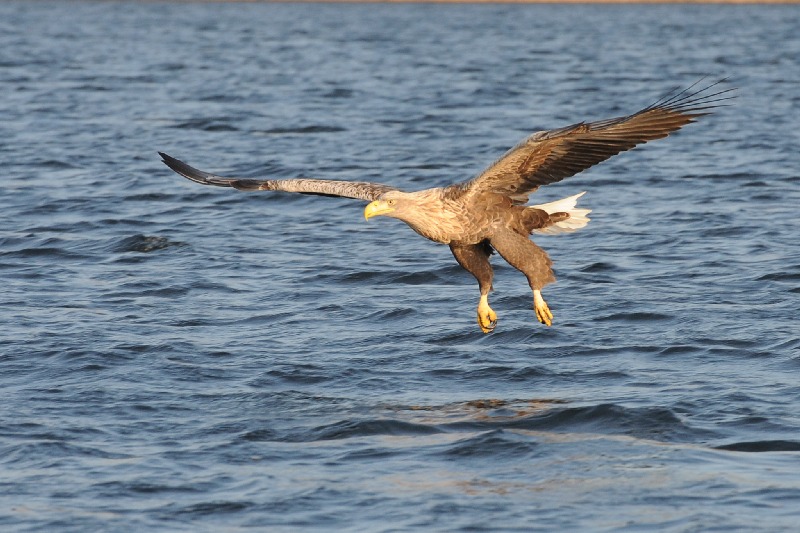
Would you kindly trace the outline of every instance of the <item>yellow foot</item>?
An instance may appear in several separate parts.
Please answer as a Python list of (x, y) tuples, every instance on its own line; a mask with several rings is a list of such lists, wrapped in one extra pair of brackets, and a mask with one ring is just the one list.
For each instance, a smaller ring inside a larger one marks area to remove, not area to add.
[(538, 321), (548, 326), (551, 326), (553, 315), (548, 306), (542, 297), (540, 290), (533, 290), (534, 298), (534, 308)]
[(477, 321), (483, 333), (491, 333), (495, 329), (497, 322), (497, 315), (488, 304), (488, 298), (486, 295), (482, 295), (477, 310)]

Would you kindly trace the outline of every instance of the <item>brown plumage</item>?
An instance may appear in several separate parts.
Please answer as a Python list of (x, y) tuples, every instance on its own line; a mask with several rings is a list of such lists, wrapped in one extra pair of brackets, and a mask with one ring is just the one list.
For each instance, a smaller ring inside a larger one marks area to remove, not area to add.
[(485, 333), (493, 331), (498, 319), (488, 303), (488, 294), (492, 287), (493, 271), (488, 260), (493, 250), (526, 276), (534, 295), (534, 309), (539, 321), (549, 326), (553, 316), (539, 291), (555, 280), (549, 256), (528, 238), (533, 233), (553, 233), (573, 231), (587, 225), (589, 210), (575, 208), (576, 201), (582, 194), (540, 206), (526, 206), (528, 196), (541, 186), (560, 181), (639, 144), (663, 137), (702, 116), (731, 96), (727, 94), (734, 89), (712, 91), (718, 82), (693, 92), (693, 87), (671, 94), (646, 108), (627, 116), (534, 133), (514, 147), (474, 179), (445, 187), (406, 193), (392, 186), (375, 183), (306, 179), (262, 180), (227, 178), (203, 172), (160, 152), (164, 163), (176, 172), (195, 182), (250, 191), (280, 191), (358, 199), (372, 202), (365, 208), (365, 217), (384, 215), (402, 220), (419, 234), (435, 242), (448, 244), (457, 262), (477, 279), (481, 296), (478, 307), (478, 324)]

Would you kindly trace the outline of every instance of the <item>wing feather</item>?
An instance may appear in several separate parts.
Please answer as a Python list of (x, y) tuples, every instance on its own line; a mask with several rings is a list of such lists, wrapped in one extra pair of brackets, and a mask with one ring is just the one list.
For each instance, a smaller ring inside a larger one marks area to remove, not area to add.
[(537, 132), (520, 142), (473, 180), (454, 186), (462, 194), (492, 192), (504, 194), (519, 203), (527, 203), (527, 196), (541, 186), (557, 182), (574, 175), (621, 152), (629, 150), (639, 144), (665, 137), (701, 116), (708, 114), (710, 109), (721, 106), (720, 102), (733, 98), (727, 94), (736, 89), (712, 90), (724, 79), (698, 90), (692, 90), (699, 82), (681, 91), (676, 90), (653, 104), (631, 115), (588, 123), (584, 122), (553, 130)]
[(164, 163), (174, 171), (192, 181), (206, 185), (229, 187), (245, 191), (279, 191), (333, 197), (340, 197), (372, 201), (377, 199), (384, 193), (389, 191), (398, 190), (392, 186), (368, 182), (358, 182), (312, 179), (301, 178), (293, 179), (267, 180), (228, 178), (212, 174), (195, 168), (164, 153), (158, 152)]

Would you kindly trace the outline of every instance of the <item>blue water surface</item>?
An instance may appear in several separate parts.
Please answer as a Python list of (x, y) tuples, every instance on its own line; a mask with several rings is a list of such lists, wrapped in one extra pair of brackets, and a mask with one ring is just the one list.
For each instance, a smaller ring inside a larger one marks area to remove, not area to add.
[[(791, 6), (330, 5), (7, 1), (0, 3), (0, 473), (0, 530), (32, 531), (790, 531), (800, 521), (800, 177), (800, 8)], [(738, 99), (665, 140), (657, 141), (535, 194), (534, 204), (588, 191), (582, 202), (593, 210), (590, 226), (575, 234), (536, 238), (554, 260), (559, 281), (544, 291), (556, 319), (549, 329), (536, 322), (525, 277), (497, 259), (493, 304), (501, 319), (494, 335), (482, 335), (474, 319), (478, 287), (443, 247), (423, 240), (394, 219), (362, 220), (363, 202), (203, 187), (178, 177), (159, 162), (158, 149), (221, 175), (376, 180), (411, 190), (469, 179), (529, 132), (630, 113), (705, 75), (738, 89)]]

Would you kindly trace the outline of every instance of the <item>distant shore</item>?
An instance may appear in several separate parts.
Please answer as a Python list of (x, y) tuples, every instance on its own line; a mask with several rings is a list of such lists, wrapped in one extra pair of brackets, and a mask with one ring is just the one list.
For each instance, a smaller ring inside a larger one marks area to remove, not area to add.
[[(192, 3), (326, 3), (330, 4), (339, 3), (343, 4), (362, 3), (385, 3), (402, 4), (406, 3), (455, 4), (800, 4), (800, 0), (175, 0), (179, 2)], [(160, 0), (142, 0), (147, 2)]]
[(395, 3), (399, 4), (406, 3), (411, 3), (492, 4), (800, 4), (800, 0), (178, 0), (190, 3), (196, 2), (205, 3), (344, 3)]

